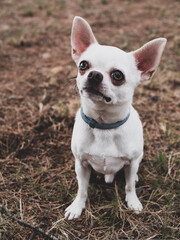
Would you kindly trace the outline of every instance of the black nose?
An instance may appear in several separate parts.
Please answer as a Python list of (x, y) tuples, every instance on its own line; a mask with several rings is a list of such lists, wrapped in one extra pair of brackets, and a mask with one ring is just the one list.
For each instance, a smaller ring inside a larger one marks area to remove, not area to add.
[(100, 84), (102, 82), (103, 78), (103, 76), (100, 72), (96, 71), (91, 71), (88, 75), (88, 81), (95, 84)]

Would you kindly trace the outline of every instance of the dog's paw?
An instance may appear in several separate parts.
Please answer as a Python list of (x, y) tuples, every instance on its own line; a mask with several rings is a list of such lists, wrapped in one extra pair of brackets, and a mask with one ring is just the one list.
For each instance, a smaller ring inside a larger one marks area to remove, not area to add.
[(105, 177), (105, 182), (108, 183), (112, 183), (114, 179), (114, 174), (107, 174), (103, 177)]
[(69, 220), (72, 220), (80, 217), (83, 209), (85, 208), (85, 203), (83, 203), (79, 201), (74, 200), (74, 201), (70, 206), (65, 209), (65, 218)]
[(137, 194), (132, 194), (130, 193), (126, 195), (126, 199), (127, 203), (129, 209), (132, 210), (137, 214), (138, 214), (142, 211), (143, 207), (141, 203), (136, 195)]

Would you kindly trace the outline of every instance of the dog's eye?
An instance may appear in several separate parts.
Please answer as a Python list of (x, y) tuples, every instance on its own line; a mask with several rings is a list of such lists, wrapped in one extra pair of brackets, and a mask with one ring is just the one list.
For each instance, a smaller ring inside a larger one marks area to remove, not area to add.
[(116, 81), (120, 81), (124, 80), (124, 75), (121, 71), (117, 70), (116, 70), (111, 73), (111, 77)]
[(86, 61), (81, 61), (79, 65), (79, 67), (80, 71), (84, 71), (88, 69), (89, 67), (89, 63)]
[(117, 85), (121, 85), (125, 80), (124, 74), (120, 71), (119, 70), (115, 70), (111, 72), (111, 77), (113, 81), (114, 84)]

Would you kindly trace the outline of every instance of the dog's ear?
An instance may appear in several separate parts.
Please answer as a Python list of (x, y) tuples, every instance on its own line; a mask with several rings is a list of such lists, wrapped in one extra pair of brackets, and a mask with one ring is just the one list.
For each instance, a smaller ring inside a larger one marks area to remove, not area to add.
[(167, 41), (165, 38), (158, 38), (149, 42), (139, 49), (133, 52), (137, 66), (138, 70), (142, 71), (141, 72), (141, 81), (148, 80), (150, 79), (158, 66), (163, 52), (165, 46)]
[(97, 43), (97, 41), (92, 31), (90, 26), (83, 18), (79, 17), (76, 16), (73, 21), (71, 37), (72, 56), (72, 57), (76, 63), (77, 62), (80, 56), (91, 44), (96, 43)]

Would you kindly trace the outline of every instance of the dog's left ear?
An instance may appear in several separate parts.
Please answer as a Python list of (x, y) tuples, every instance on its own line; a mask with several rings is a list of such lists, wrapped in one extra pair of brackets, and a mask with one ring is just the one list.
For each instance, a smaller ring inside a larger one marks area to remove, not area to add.
[(151, 80), (150, 79), (158, 66), (163, 52), (165, 46), (167, 41), (165, 38), (158, 38), (149, 42), (139, 49), (133, 52), (137, 66), (138, 70), (142, 71), (141, 72), (141, 81), (147, 80)]
[(76, 63), (77, 62), (80, 56), (91, 44), (96, 43), (97, 43), (97, 41), (92, 31), (90, 26), (83, 18), (76, 16), (73, 21), (71, 37), (72, 56), (72, 57)]

